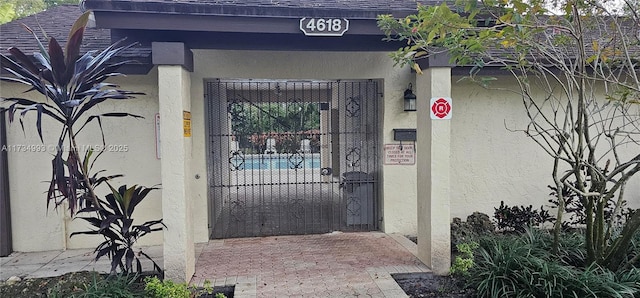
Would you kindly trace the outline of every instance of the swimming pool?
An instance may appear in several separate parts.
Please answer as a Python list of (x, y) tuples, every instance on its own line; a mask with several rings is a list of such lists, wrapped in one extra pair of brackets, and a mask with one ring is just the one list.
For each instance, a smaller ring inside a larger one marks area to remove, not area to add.
[(230, 158), (230, 163), (233, 170), (275, 170), (298, 169), (309, 169), (320, 168), (320, 154), (258, 154), (256, 155), (237, 155)]

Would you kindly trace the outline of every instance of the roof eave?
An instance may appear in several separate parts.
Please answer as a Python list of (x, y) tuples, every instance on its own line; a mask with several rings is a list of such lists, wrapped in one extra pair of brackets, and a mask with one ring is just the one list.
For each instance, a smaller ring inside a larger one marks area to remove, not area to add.
[(268, 17), (275, 18), (279, 17), (288, 18), (315, 17), (334, 17), (358, 19), (376, 19), (378, 15), (385, 14), (391, 14), (396, 17), (403, 17), (416, 12), (416, 9), (346, 9), (315, 7), (264, 6), (240, 5), (208, 5), (193, 3), (170, 3), (117, 1), (105, 0), (92, 0), (94, 1), (84, 2), (82, 6), (83, 10), (88, 10), (108, 12), (131, 12), (176, 15), (227, 16), (250, 17)]

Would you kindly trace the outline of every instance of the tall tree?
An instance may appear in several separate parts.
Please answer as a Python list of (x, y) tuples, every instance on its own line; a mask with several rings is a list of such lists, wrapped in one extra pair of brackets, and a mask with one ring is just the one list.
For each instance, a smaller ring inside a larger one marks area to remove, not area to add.
[(78, 5), (81, 0), (43, 0), (47, 8), (48, 8), (64, 4), (73, 4)]
[[(411, 65), (420, 73), (416, 60), (446, 51), (453, 63), (472, 67), (468, 77), (488, 88), (492, 88), (490, 83), (499, 78), (482, 76), (482, 69), (488, 66), (500, 66), (517, 84), (509, 91), (522, 101), (529, 123), (520, 130), (533, 140), (553, 161), (551, 171), (559, 204), (555, 233), (557, 246), (567, 196), (577, 196), (581, 202), (586, 216), (586, 248), (588, 260), (614, 270), (624, 267), (631, 238), (640, 226), (640, 209), (634, 211), (623, 224), (614, 220), (622, 209), (626, 184), (640, 169), (640, 66), (640, 23), (637, 13), (637, 0), (627, 0), (622, 8), (611, 1), (593, 0), (574, 0), (554, 2), (539, 0), (461, 0), (451, 7), (445, 4), (437, 6), (418, 6), (418, 13), (399, 20), (387, 15), (379, 17), (379, 26), (391, 40), (405, 41), (408, 45), (400, 49), (392, 55), (397, 63)], [(614, 215), (606, 218), (605, 210), (612, 202)]]
[(24, 17), (28, 16), (58, 5), (67, 4), (74, 4), (76, 5), (80, 2), (77, 0), (0, 0), (0, 24), (2, 24)]
[[(318, 105), (314, 103), (252, 103), (244, 98), (245, 103), (236, 103), (230, 105), (230, 111), (233, 134), (237, 139), (242, 147), (246, 148), (257, 145), (264, 145), (264, 139), (271, 137), (290, 138), (292, 143), (287, 150), (294, 152), (298, 148), (300, 140), (308, 137), (310, 131), (319, 130), (320, 126), (320, 114)], [(280, 142), (279, 138), (275, 141)]]

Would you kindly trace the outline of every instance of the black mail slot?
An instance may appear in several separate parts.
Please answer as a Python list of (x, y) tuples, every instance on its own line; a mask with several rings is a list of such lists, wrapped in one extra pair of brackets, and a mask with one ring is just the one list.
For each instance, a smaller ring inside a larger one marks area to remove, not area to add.
[(417, 140), (417, 136), (416, 129), (393, 129), (394, 133), (394, 140), (399, 141), (415, 141)]

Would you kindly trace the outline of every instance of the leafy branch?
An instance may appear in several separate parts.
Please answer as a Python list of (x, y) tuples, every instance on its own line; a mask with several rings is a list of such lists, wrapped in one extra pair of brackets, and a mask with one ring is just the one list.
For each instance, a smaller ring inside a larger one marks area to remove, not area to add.
[[(378, 24), (387, 36), (387, 40), (403, 41), (408, 44), (390, 55), (397, 65), (409, 65), (420, 72), (418, 60), (446, 51), (453, 64), (470, 68), (468, 78), (486, 88), (495, 89), (490, 84), (498, 78), (484, 76), (482, 70), (488, 67), (499, 67), (516, 82), (510, 91), (519, 96), (529, 121), (520, 131), (534, 141), (554, 161), (551, 173), (556, 189), (569, 189), (581, 201), (585, 216), (588, 260), (615, 270), (620, 267), (633, 235), (640, 226), (640, 212), (635, 212), (621, 225), (605, 218), (605, 207), (615, 198), (614, 212), (620, 212), (624, 201), (624, 190), (627, 183), (640, 169), (640, 155), (636, 155), (638, 151), (640, 87), (639, 73), (640, 25), (635, 2), (626, 1), (626, 10), (614, 9), (604, 1), (574, 0), (559, 3), (555, 10), (549, 10), (547, 1), (497, 0), (472, 1), (462, 0), (449, 7), (446, 3), (436, 6), (418, 5), (417, 13), (400, 19), (388, 15), (379, 17)], [(559, 190), (556, 194), (558, 202), (554, 250), (557, 248), (566, 201), (565, 192)]]

